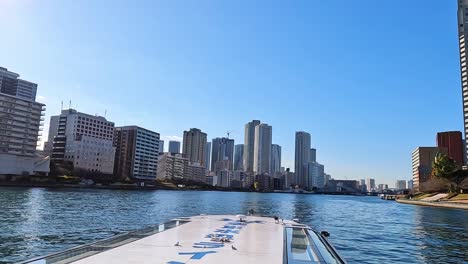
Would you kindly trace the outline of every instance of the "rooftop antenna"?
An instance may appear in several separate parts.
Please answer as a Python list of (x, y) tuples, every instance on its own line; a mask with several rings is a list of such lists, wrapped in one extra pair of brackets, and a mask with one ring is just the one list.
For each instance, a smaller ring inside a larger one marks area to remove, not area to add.
[(61, 102), (61, 112), (63, 109), (63, 99)]
[(105, 111), (104, 117), (106, 118), (107, 112), (107, 108)]
[(69, 109), (71, 109), (71, 99), (69, 102)]
[(232, 132), (228, 130), (227, 133), (227, 138), (229, 139), (231, 133)]

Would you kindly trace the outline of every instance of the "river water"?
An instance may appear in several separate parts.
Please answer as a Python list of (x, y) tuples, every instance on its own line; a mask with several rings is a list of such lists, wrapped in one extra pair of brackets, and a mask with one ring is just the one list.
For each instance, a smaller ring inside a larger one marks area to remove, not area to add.
[(328, 230), (331, 234), (331, 242), (349, 263), (468, 263), (468, 211), (452, 209), (442, 209), (400, 204), (392, 201), (384, 201), (375, 197), (310, 195), (193, 191), (133, 191), (78, 189), (4, 188), (0, 187), (0, 263), (11, 263), (54, 252), (115, 235), (123, 232), (161, 223), (175, 217), (202, 214), (230, 214), (245, 213), (250, 209), (263, 214), (275, 215), (289, 219), (296, 218), (318, 230)]

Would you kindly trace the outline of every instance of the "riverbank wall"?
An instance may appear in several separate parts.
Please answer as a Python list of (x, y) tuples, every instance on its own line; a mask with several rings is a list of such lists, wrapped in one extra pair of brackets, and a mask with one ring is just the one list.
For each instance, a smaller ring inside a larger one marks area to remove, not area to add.
[(406, 199), (397, 199), (396, 201), (400, 203), (415, 205), (424, 206), (439, 207), (444, 208), (461, 209), (468, 210), (468, 204), (459, 203), (451, 202), (432, 202), (418, 201)]

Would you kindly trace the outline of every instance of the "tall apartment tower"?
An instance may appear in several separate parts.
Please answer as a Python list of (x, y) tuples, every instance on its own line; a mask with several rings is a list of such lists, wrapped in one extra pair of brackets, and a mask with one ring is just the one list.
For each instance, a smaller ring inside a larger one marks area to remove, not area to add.
[(115, 128), (114, 139), (114, 145), (116, 149), (114, 165), (114, 176), (118, 179), (123, 180), (129, 178), (140, 180), (147, 180), (151, 181), (156, 180), (157, 168), (157, 164), (159, 156), (159, 133), (154, 132), (137, 126), (125, 126)]
[(308, 175), (308, 180), (309, 186), (306, 187), (309, 189), (318, 188), (322, 188), (324, 187), (326, 183), (325, 178), (324, 165), (320, 164), (316, 162), (309, 162), (308, 165), (308, 171), (307, 169)]
[(183, 140), (183, 152), (189, 160), (190, 163), (197, 163), (203, 166), (205, 165), (206, 146), (207, 140), (207, 134), (196, 128), (192, 128), (188, 131), (184, 131)]
[(316, 154), (316, 150), (315, 148), (311, 148), (310, 150), (309, 159), (310, 162), (317, 162)]
[(169, 147), (168, 152), (169, 152), (173, 154), (180, 154), (180, 142), (178, 141), (169, 141)]
[(437, 147), (441, 149), (446, 149), (447, 155), (455, 161), (459, 167), (462, 167), (465, 163), (464, 159), (463, 146), (462, 132), (458, 131), (450, 131), (448, 132), (441, 132), (437, 133)]
[(304, 187), (309, 187), (308, 167), (308, 163), (310, 160), (311, 138), (310, 134), (306, 132), (302, 131), (297, 131), (295, 137), (295, 184)]
[(235, 144), (234, 163), (234, 171), (243, 171), (243, 161), (244, 149), (244, 145), (242, 144), (237, 144), (236, 146)]
[(11, 174), (15, 175), (35, 173), (35, 165), (38, 160), (36, 157), (36, 149), (43, 123), (44, 117), (45, 105), (40, 103), (35, 102), (37, 84), (18, 79), (19, 75), (9, 71), (5, 68), (0, 67), (0, 174)]
[[(467, 68), (468, 46), (468, 0), (458, 0), (458, 27), (459, 45), (460, 59), (461, 81), (462, 91), (464, 123), (465, 145), (468, 145), (468, 136), (467, 138), (468, 130), (468, 72)], [(466, 148), (464, 154), (464, 163), (468, 161), (468, 148)], [(415, 188), (417, 185), (415, 181)]]
[(249, 172), (253, 172), (254, 170), (254, 154), (255, 132), (255, 127), (261, 123), (259, 120), (254, 120), (250, 122), (248, 122), (245, 126), (244, 148), (243, 161), (244, 159), (243, 164), (244, 171)]
[(261, 124), (255, 126), (254, 149), (254, 158), (253, 167), (254, 171), (257, 175), (259, 174), (270, 173), (271, 159), (272, 134), (272, 127), (267, 124)]
[(368, 191), (370, 191), (376, 189), (375, 179), (367, 178), (366, 183), (366, 184)]
[(212, 141), (211, 169), (211, 171), (223, 170), (225, 169), (229, 170), (233, 170), (234, 146), (234, 140), (232, 139), (226, 138), (214, 138)]
[(205, 153), (205, 169), (208, 173), (210, 171), (211, 165), (211, 151), (212, 147), (211, 146), (211, 142), (207, 142), (206, 144)]
[(276, 144), (272, 144), (271, 151), (271, 164), (270, 173), (273, 175), (275, 175), (275, 173), (280, 173), (281, 165), (281, 146), (280, 146)]
[(164, 153), (164, 140), (159, 140), (159, 153)]
[(114, 123), (106, 120), (106, 118), (99, 116), (91, 115), (79, 112), (73, 109), (62, 110), (61, 115), (51, 116), (49, 131), (48, 149), (52, 149), (51, 159), (58, 162), (63, 161), (73, 163), (73, 168), (78, 174), (85, 173), (112, 174), (114, 169), (115, 147), (113, 146), (114, 130)]

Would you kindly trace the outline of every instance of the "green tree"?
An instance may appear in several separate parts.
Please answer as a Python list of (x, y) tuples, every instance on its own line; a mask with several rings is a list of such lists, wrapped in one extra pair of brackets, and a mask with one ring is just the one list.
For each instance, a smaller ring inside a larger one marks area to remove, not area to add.
[(433, 162), (432, 171), (432, 176), (435, 177), (439, 178), (443, 178), (451, 180), (452, 176), (452, 174), (458, 170), (457, 166), (454, 160), (448, 157), (446, 154), (439, 152), (436, 156)]
[(436, 156), (433, 163), (432, 176), (438, 178), (442, 179), (446, 179), (455, 184), (455, 186), (451, 185), (449, 189), (452, 191), (458, 190), (461, 183), (468, 175), (467, 171), (463, 170), (460, 170), (455, 161), (443, 153), (439, 152)]

